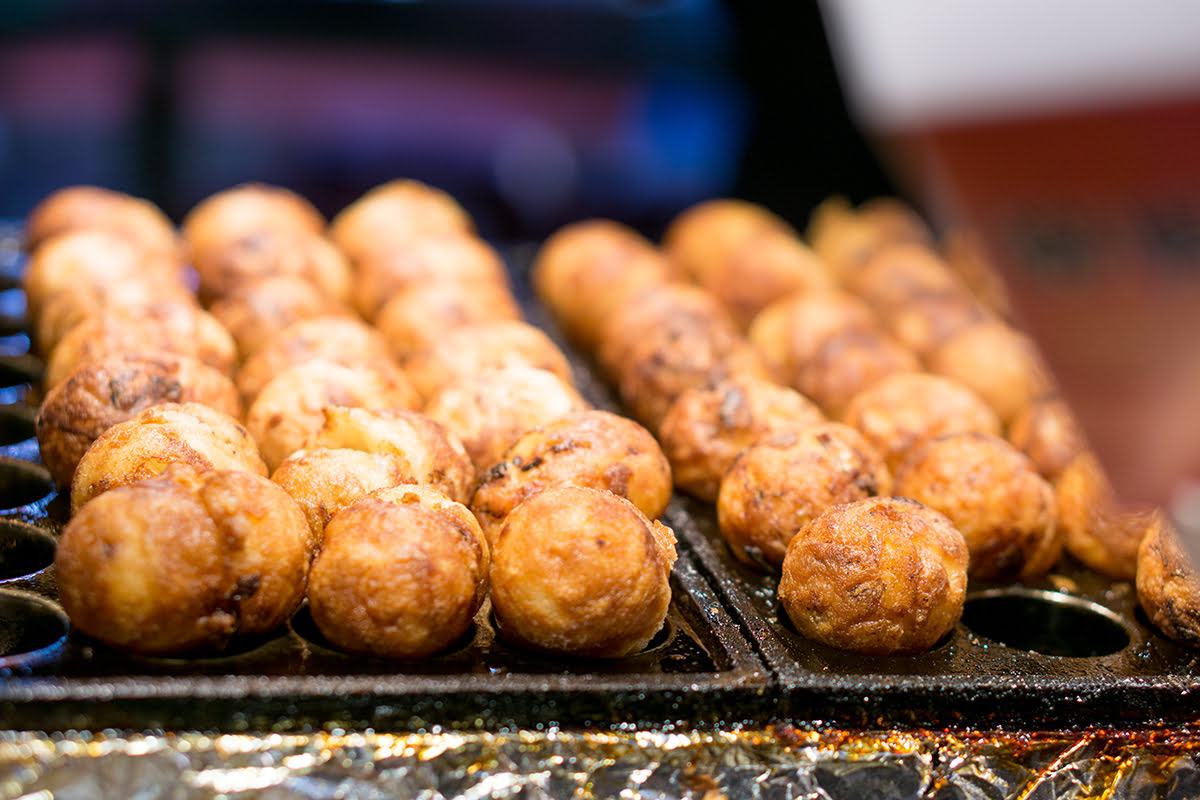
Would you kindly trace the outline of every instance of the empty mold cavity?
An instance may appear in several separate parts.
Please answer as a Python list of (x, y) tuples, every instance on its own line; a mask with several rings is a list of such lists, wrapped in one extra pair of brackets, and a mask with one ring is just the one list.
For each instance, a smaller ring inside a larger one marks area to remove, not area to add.
[(0, 511), (9, 511), (32, 505), (50, 497), (54, 490), (54, 484), (47, 470), (42, 466), (10, 457), (0, 456)]
[(962, 619), (964, 625), (977, 634), (1009, 647), (1051, 656), (1068, 657), (1100, 657), (1118, 652), (1130, 644), (1130, 635), (1120, 617), (1102, 605), (1056, 592), (1014, 587), (978, 592), (967, 598)]
[(8, 589), (0, 589), (0, 670), (20, 669), (53, 659), (61, 652), (69, 631), (68, 617), (56, 604), (32, 594)]
[(18, 404), (0, 405), (0, 447), (9, 447), (32, 440), (36, 437), (36, 410), (29, 406)]
[(53, 563), (55, 552), (55, 540), (47, 533), (32, 525), (12, 520), (0, 520), (0, 582), (31, 576), (45, 569)]

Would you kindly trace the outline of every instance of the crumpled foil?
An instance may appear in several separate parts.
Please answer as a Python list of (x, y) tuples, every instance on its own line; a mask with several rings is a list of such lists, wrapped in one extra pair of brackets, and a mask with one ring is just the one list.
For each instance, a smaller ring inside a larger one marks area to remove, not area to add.
[(385, 798), (509, 798), (586, 800), (590, 798), (829, 800), (868, 798), (935, 798), (939, 800), (998, 800), (1002, 798), (1194, 798), (1200, 796), (1200, 732), (1195, 730), (992, 734), (936, 732), (850, 732), (779, 727), (713, 732), (630, 731), (599, 732), (555, 730), (484, 733), (427, 732), (406, 734), (328, 732), (288, 735), (145, 734), (0, 732), (0, 794), (7, 799), (48, 800), (238, 798), (260, 800), (381, 800)]

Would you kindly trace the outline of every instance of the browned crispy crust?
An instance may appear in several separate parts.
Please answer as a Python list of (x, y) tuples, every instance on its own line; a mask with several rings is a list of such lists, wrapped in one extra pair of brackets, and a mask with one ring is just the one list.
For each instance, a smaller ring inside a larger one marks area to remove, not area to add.
[(659, 439), (670, 462), (675, 484), (680, 489), (708, 502), (715, 502), (722, 478), (739, 454), (762, 436), (777, 428), (824, 421), (825, 417), (815, 404), (793, 389), (756, 375), (739, 375), (713, 385), (686, 390), (679, 395), (669, 409), (659, 429)]
[(243, 426), (230, 416), (198, 403), (162, 403), (147, 407), (131, 418), (107, 429), (92, 443), (78, 463), (71, 485), (71, 510), (74, 515), (91, 499), (116, 487), (140, 481), (160, 474), (172, 463), (190, 464), (201, 469), (238, 470), (266, 476), (267, 469), (252, 438)]
[(411, 356), (436, 344), (445, 332), (463, 326), (481, 322), (501, 320), (518, 321), (524, 319), (519, 305), (509, 288), (491, 282), (467, 283), (440, 279), (433, 282), (412, 286), (393, 295), (380, 310), (374, 323), (386, 340), (394, 357), (403, 362)]
[(799, 368), (810, 361), (817, 350), (826, 340), (845, 330), (878, 330), (878, 321), (869, 306), (859, 298), (842, 289), (804, 291), (780, 298), (763, 309), (753, 320), (747, 333), (748, 338), (761, 355), (776, 379), (787, 385), (794, 385)]
[(226, 243), (195, 265), (199, 279), (198, 294), (202, 302), (208, 305), (249, 283), (269, 277), (288, 275), (307, 281), (329, 299), (341, 304), (349, 304), (353, 279), (351, 268), (346, 258), (334, 244), (318, 232), (302, 228), (267, 229), (249, 231)]
[(186, 465), (174, 465), (159, 477), (110, 491), (79, 511), (66, 526), (56, 552), (56, 569), (60, 599), (75, 628), (112, 646), (145, 653), (168, 654), (203, 647), (221, 647), (236, 633), (264, 633), (282, 625), (302, 602), (310, 558), (303, 516), (284, 492), (263, 477), (242, 472), (205, 472)]
[(352, 311), (307, 280), (297, 276), (284, 274), (268, 276), (238, 286), (210, 306), (210, 313), (229, 330), (237, 343), (239, 356), (243, 362), (256, 351), (277, 332), (296, 322), (315, 317), (351, 316)]
[(781, 428), (762, 437), (736, 459), (720, 485), (717, 503), (718, 527), (734, 555), (743, 562), (761, 568), (779, 568), (793, 535), (831, 505), (889, 493), (892, 479), (883, 459), (857, 431), (840, 423), (822, 422), (789, 428)]
[(946, 514), (964, 535), (971, 553), (970, 576), (986, 580), (1023, 580), (1044, 574), (1056, 564), (1063, 547), (1063, 532), (1057, 521), (1057, 505), (1053, 487), (1038, 474), (1031, 461), (1000, 437), (980, 433), (958, 433), (930, 439), (915, 449), (896, 472), (894, 493), (911, 498)]
[(87, 185), (75, 185), (56, 190), (39, 202), (25, 219), (24, 244), (28, 251), (36, 250), (42, 243), (57, 235), (77, 230), (102, 230), (114, 233), (129, 241), (143, 251), (167, 254), (175, 252), (179, 245), (175, 227), (167, 215), (150, 201), (110, 189)]
[(778, 596), (789, 618), (803, 636), (831, 647), (871, 655), (912, 654), (930, 649), (952, 629), (963, 611), (967, 579), (968, 550), (961, 534), (943, 514), (905, 498), (876, 497), (830, 507), (793, 537), (783, 564)]
[(920, 370), (920, 361), (913, 353), (881, 330), (852, 328), (832, 335), (818, 346), (807, 361), (797, 363), (792, 386), (811, 399), (831, 418), (839, 419), (853, 397), (889, 375)]
[(572, 486), (555, 486), (537, 494), (515, 508), (502, 526), (493, 554), (491, 586), (492, 605), (502, 637), (532, 649), (597, 658), (626, 656), (642, 649), (663, 626), (671, 599), (669, 577), (674, 558), (674, 536), (668, 527), (647, 519), (631, 502), (603, 490)]
[(1191, 647), (1200, 646), (1200, 576), (1179, 541), (1179, 534), (1160, 517), (1157, 524), (1152, 525), (1140, 543), (1137, 557), (1136, 584), (1138, 599), (1151, 622), (1169, 638)]
[(1161, 524), (1161, 512), (1153, 506), (1126, 506), (1119, 503), (1095, 455), (1089, 451), (1083, 451), (1059, 474), (1056, 486), (1056, 497), (1060, 524), (1064, 532), (1066, 550), (1085, 565), (1113, 579), (1131, 581), (1135, 579), (1137, 567), (1137, 553), (1142, 539), (1151, 528)]
[(1010, 423), (1006, 434), (1009, 441), (1031, 459), (1041, 474), (1053, 482), (1087, 447), (1086, 440), (1071, 410), (1064, 400), (1058, 394), (1048, 394), (1034, 399), (1019, 411)]
[(235, 419), (243, 416), (240, 397), (228, 376), (192, 358), (166, 353), (143, 356), (116, 356), (85, 364), (48, 392), (39, 409), (36, 428), (41, 458), (59, 487), (69, 487), (77, 464), (93, 441), (109, 428), (127, 420), (149, 406), (165, 402), (194, 402), (211, 407)]
[(386, 493), (375, 493), (342, 510), (328, 524), (323, 546), (313, 565), (308, 596), (314, 622), (325, 637), (343, 650), (389, 658), (415, 658), (430, 655), (450, 646), (468, 630), (486, 592), (487, 568), (483, 539), (473, 518), (465, 508), (458, 514), (435, 502), (408, 487)]
[(603, 410), (586, 410), (570, 414), (526, 432), (505, 452), (503, 460), (485, 473), (471, 501), (471, 507), (489, 541), (493, 545), (505, 518), (516, 506), (536, 493), (552, 486), (567, 484), (607, 490), (630, 500), (649, 518), (654, 519), (662, 514), (670, 500), (673, 487), (671, 469), (656, 440), (646, 429), (631, 420)]
[(1000, 422), (994, 411), (974, 392), (956, 380), (923, 372), (904, 372), (887, 376), (855, 395), (846, 408), (841, 420), (858, 430), (886, 460), (893, 472), (914, 447), (927, 439), (951, 433), (973, 431), (995, 435), (1001, 432)]
[(750, 201), (734, 198), (716, 198), (697, 203), (684, 209), (671, 220), (663, 234), (662, 247), (677, 269), (701, 285), (706, 285), (709, 280), (744, 242), (764, 231), (776, 231), (795, 236), (795, 231), (785, 220), (764, 206)]

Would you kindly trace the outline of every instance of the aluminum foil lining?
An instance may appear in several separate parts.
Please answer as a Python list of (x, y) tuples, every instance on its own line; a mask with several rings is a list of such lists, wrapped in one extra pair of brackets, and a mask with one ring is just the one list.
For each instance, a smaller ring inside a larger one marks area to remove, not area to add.
[(936, 732), (850, 732), (777, 727), (762, 729), (715, 732), (634, 731), (590, 732), (552, 730), (491, 733), (428, 732), (399, 735), (342, 732), (261, 736), (247, 735), (165, 734), (128, 736), (112, 733), (0, 732), (0, 796), (25, 800), (127, 798), (298, 800), (351, 800), (473, 798), (655, 798), (799, 800), (882, 797), (954, 799), (1168, 797), (1200, 797), (1200, 733), (1195, 730), (1050, 733), (1001, 735)]

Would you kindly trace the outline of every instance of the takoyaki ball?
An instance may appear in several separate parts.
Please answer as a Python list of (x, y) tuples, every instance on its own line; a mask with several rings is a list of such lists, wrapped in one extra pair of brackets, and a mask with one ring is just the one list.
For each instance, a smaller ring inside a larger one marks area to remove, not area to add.
[(378, 369), (387, 369), (386, 365), (392, 365), (394, 371), (399, 371), (381, 334), (374, 328), (360, 319), (341, 315), (304, 318), (270, 335), (238, 370), (235, 382), (248, 405), (267, 383), (288, 367), (314, 360), (323, 360), (345, 365), (369, 364)]
[(942, 240), (942, 254), (948, 264), (964, 281), (972, 293), (993, 313), (1003, 318), (1010, 318), (1012, 314), (1011, 301), (1007, 286), (999, 272), (991, 263), (985, 253), (981, 238), (972, 231), (960, 228), (946, 232)]
[(244, 362), (276, 333), (296, 322), (316, 317), (353, 317), (353, 311), (306, 280), (292, 275), (276, 275), (253, 281), (239, 286), (211, 305), (209, 311), (230, 332), (236, 343), (240, 359)]
[(1061, 473), (1087, 448), (1086, 440), (1073, 412), (1059, 394), (1047, 394), (1034, 399), (1017, 413), (1008, 426), (1007, 437), (1011, 444), (1030, 458), (1040, 473), (1051, 481), (1056, 481)]
[(814, 401), (830, 418), (840, 419), (849, 403), (855, 396), (889, 375), (918, 371), (921, 366), (919, 359), (912, 352), (883, 332), (870, 329), (851, 329), (831, 336), (818, 347), (808, 361), (799, 365), (792, 386)]
[(412, 286), (439, 280), (463, 284), (489, 282), (506, 289), (512, 284), (504, 261), (493, 247), (477, 236), (460, 232), (442, 232), (418, 237), (377, 252), (357, 262), (353, 302), (356, 308), (365, 319), (374, 321), (382, 307), (392, 296)]
[(882, 312), (904, 305), (915, 295), (945, 293), (969, 297), (969, 291), (964, 283), (935, 250), (927, 246), (909, 242), (899, 242), (885, 245), (872, 254), (855, 272), (847, 277), (844, 286), (867, 302), (872, 308)]
[(822, 202), (813, 213), (805, 230), (805, 238), (821, 259), (833, 269), (842, 282), (851, 276), (880, 248), (894, 242), (911, 242), (930, 244), (934, 238), (928, 226), (910, 206), (897, 198), (881, 197), (870, 200), (855, 208), (843, 197), (833, 196)]
[(24, 233), (24, 247), (31, 252), (53, 237), (66, 232), (85, 230), (103, 230), (117, 234), (144, 251), (165, 254), (176, 254), (179, 245), (176, 229), (169, 217), (155, 203), (122, 192), (90, 185), (74, 185), (54, 191), (35, 206), (26, 218)]
[(117, 648), (158, 655), (224, 647), (234, 635), (266, 633), (285, 623), (303, 600), (311, 555), (302, 513), (285, 493), (263, 476), (234, 471), (207, 471), (176, 463), (158, 477), (113, 489), (84, 506), (67, 524), (58, 543), (55, 560), (59, 598), (75, 629)]
[(408, 179), (397, 179), (377, 186), (369, 190), (334, 216), (328, 228), (328, 235), (355, 265), (374, 252), (388, 249), (420, 236), (444, 233), (473, 233), (476, 227), (466, 210), (448, 193), (419, 181)]
[(798, 292), (833, 288), (834, 282), (829, 269), (795, 233), (769, 227), (751, 236), (730, 252), (727, 258), (711, 267), (701, 285), (715, 296), (728, 310), (740, 329), (746, 330), (759, 312), (780, 298)]
[(675, 559), (674, 534), (669, 528), (644, 516), (630, 501), (606, 491), (576, 486), (559, 486), (546, 489), (517, 506), (504, 522), (492, 554), (491, 587), (492, 608), (502, 637), (523, 646), (553, 653), (596, 658), (620, 657), (640, 652), (664, 626), (671, 599), (670, 574)]
[(794, 390), (759, 376), (738, 375), (712, 385), (685, 390), (672, 403), (659, 429), (658, 436), (670, 464), (675, 485), (680, 489), (708, 502), (716, 501), (721, 480), (739, 454), (765, 434), (782, 426), (796, 426), (824, 421), (825, 417), (815, 404)]
[(965, 328), (993, 317), (990, 311), (972, 296), (961, 292), (914, 293), (906, 301), (879, 313), (883, 328), (894, 338), (923, 359), (950, 338)]
[(822, 422), (771, 431), (745, 450), (736, 459), (721, 482), (717, 500), (718, 528), (736, 558), (755, 567), (779, 568), (793, 536), (828, 507), (891, 492), (892, 478), (883, 459), (855, 429), (835, 422)]
[(1119, 503), (1095, 455), (1089, 451), (1082, 451), (1060, 474), (1056, 483), (1056, 496), (1059, 522), (1064, 531), (1066, 551), (1087, 566), (1115, 580), (1133, 581), (1136, 575), (1138, 549), (1142, 539), (1153, 526), (1159, 523), (1161, 512), (1155, 507), (1146, 505), (1134, 506)]
[(747, 336), (778, 381), (792, 386), (800, 365), (808, 363), (822, 343), (838, 333), (848, 330), (879, 330), (879, 322), (869, 306), (859, 298), (847, 292), (835, 289), (801, 292), (779, 299), (762, 310), (751, 323)]
[(355, 408), (336, 406), (324, 408), (324, 422), (304, 443), (305, 450), (345, 448), (400, 457), (407, 461), (409, 469), (408, 482), (434, 488), (458, 503), (468, 503), (475, 481), (474, 467), (465, 448), (456, 436), (439, 423), (420, 412), (397, 407)]
[(140, 275), (111, 278), (104, 284), (81, 284), (75, 287), (59, 290), (42, 303), (38, 316), (30, 324), (34, 351), (47, 358), (67, 334), (78, 324), (99, 313), (106, 311), (132, 311), (136, 314), (139, 308), (159, 303), (195, 305), (195, 296), (178, 278), (169, 276), (164, 272), (153, 272)]
[(1050, 393), (1054, 390), (1053, 382), (1033, 341), (1025, 334), (1003, 321), (993, 319), (979, 322), (956, 333), (928, 355), (926, 365), (930, 371), (958, 379), (979, 394), (1000, 416), (1002, 423), (1007, 424), (1036, 397)]
[(416, 408), (419, 402), (400, 372), (376, 369), (368, 365), (343, 365), (318, 359), (288, 367), (266, 384), (251, 403), (246, 414), (246, 427), (257, 443), (263, 459), (270, 470), (275, 470), (287, 456), (303, 447), (309, 436), (324, 424), (324, 409), (330, 406), (373, 408), (395, 407)]
[(696, 331), (708, 330), (726, 337), (738, 336), (736, 326), (726, 310), (710, 293), (694, 285), (668, 282), (651, 284), (629, 294), (604, 323), (596, 355), (600, 367), (610, 379), (619, 383), (620, 374), (629, 360), (631, 352), (650, 338), (668, 339), (694, 335)]
[(127, 282), (144, 282), (156, 287), (168, 286), (189, 289), (186, 267), (179, 258), (146, 252), (133, 243), (110, 231), (82, 230), (60, 234), (42, 243), (30, 257), (20, 281), (26, 297), (27, 316), (34, 321), (38, 320), (46, 304), (57, 294), (64, 291), (85, 291), (102, 301), (110, 293), (119, 291), (118, 285)]
[(627, 295), (646, 287), (668, 282), (673, 271), (665, 257), (648, 239), (624, 224), (609, 219), (590, 219), (569, 224), (559, 229), (546, 240), (536, 255), (530, 275), (535, 293), (553, 315), (568, 337), (584, 350), (591, 351), (600, 344), (605, 322)]
[(1137, 554), (1136, 585), (1138, 600), (1150, 621), (1166, 636), (1189, 647), (1200, 645), (1200, 577), (1191, 558), (1184, 549), (1177, 531), (1161, 517), (1150, 529), (1141, 541)]
[(413, 286), (396, 294), (384, 304), (376, 318), (375, 325), (387, 342), (394, 357), (402, 362), (411, 356), (436, 344), (445, 332), (463, 326), (482, 322), (501, 321), (520, 321), (524, 318), (519, 305), (509, 288), (489, 282), (464, 284), (440, 280)]
[(962, 617), (967, 583), (968, 549), (962, 535), (943, 513), (902, 497), (872, 497), (828, 508), (792, 538), (784, 561), (777, 595), (793, 625), (806, 638), (837, 649), (868, 655), (903, 655), (924, 652), (938, 643)]
[(227, 375), (233, 375), (237, 361), (236, 344), (231, 335), (213, 316), (196, 305), (188, 302), (162, 302), (144, 306), (114, 309), (96, 314), (73, 327), (58, 344), (50, 355), (43, 376), (43, 386), (48, 390), (57, 385), (80, 366), (109, 356), (166, 352), (192, 357)]
[(161, 403), (195, 402), (215, 409), (235, 419), (241, 419), (243, 411), (239, 395), (228, 376), (190, 357), (161, 353), (139, 356), (115, 356), (83, 365), (48, 392), (41, 404), (36, 421), (36, 431), (41, 459), (59, 487), (70, 487), (77, 464), (95, 439), (112, 426), (128, 420), (147, 407)]
[(304, 231), (319, 235), (324, 231), (326, 222), (322, 214), (304, 197), (284, 187), (250, 182), (219, 191), (204, 198), (185, 215), (182, 224), (182, 233), (194, 267), (201, 273), (207, 272), (209, 263), (220, 256), (229, 246), (252, 234), (267, 231)]
[(492, 546), (504, 520), (514, 507), (538, 492), (552, 486), (568, 484), (606, 490), (630, 500), (649, 518), (654, 519), (662, 514), (671, 498), (673, 486), (670, 466), (658, 443), (648, 431), (630, 419), (599, 409), (575, 412), (525, 432), (504, 452), (504, 459), (485, 473), (471, 500), (471, 507)]
[(996, 581), (1023, 580), (1043, 575), (1055, 565), (1063, 549), (1063, 532), (1057, 521), (1057, 506), (1054, 487), (1039, 474), (1029, 460), (1000, 437), (979, 433), (959, 433), (928, 440), (914, 449), (896, 472), (894, 494), (919, 501), (946, 514), (965, 537), (971, 554), (969, 571), (973, 578)]
[(305, 229), (268, 229), (249, 232), (226, 244), (195, 265), (199, 279), (198, 293), (202, 302), (210, 304), (225, 296), (239, 286), (263, 278), (284, 275), (294, 276), (309, 282), (327, 297), (342, 304), (349, 304), (353, 279), (350, 263), (332, 242), (318, 233)]
[(452, 645), (467, 632), (486, 594), (488, 579), (487, 546), (476, 522), (465, 508), (432, 490), (404, 486), (375, 492), (338, 512), (327, 524), (322, 548), (313, 563), (307, 598), (314, 622), (325, 638), (341, 650), (386, 658), (417, 658), (432, 655)]
[(71, 513), (75, 513), (91, 499), (118, 486), (128, 485), (160, 474), (172, 463), (190, 464), (200, 469), (241, 471), (267, 476), (268, 470), (260, 456), (255, 443), (244, 427), (231, 416), (198, 403), (163, 403), (148, 407), (126, 421), (114, 425), (97, 437), (79, 461), (71, 486)]
[(568, 383), (573, 382), (573, 373), (567, 357), (544, 331), (522, 320), (493, 320), (460, 326), (443, 332), (431, 346), (411, 355), (404, 363), (405, 372), (420, 395), (428, 400), (445, 387), (486, 369), (525, 365), (549, 371)]
[(784, 219), (762, 205), (741, 199), (729, 198), (717, 198), (697, 203), (682, 211), (671, 220), (663, 234), (662, 248), (677, 270), (701, 285), (708, 285), (710, 279), (745, 241), (765, 231), (777, 231), (795, 237), (795, 231)]
[(887, 376), (854, 396), (847, 406), (841, 420), (858, 430), (884, 458), (894, 472), (914, 447), (928, 439), (952, 433), (975, 432), (997, 435), (1001, 433), (1001, 425), (994, 411), (970, 389), (953, 379), (922, 372), (903, 372)]
[(504, 453), (522, 433), (573, 412), (592, 407), (575, 388), (555, 374), (535, 367), (520, 365), (485, 370), (444, 388), (430, 399), (423, 410), (426, 414), (443, 425), (462, 441), (479, 476), (503, 459)]

